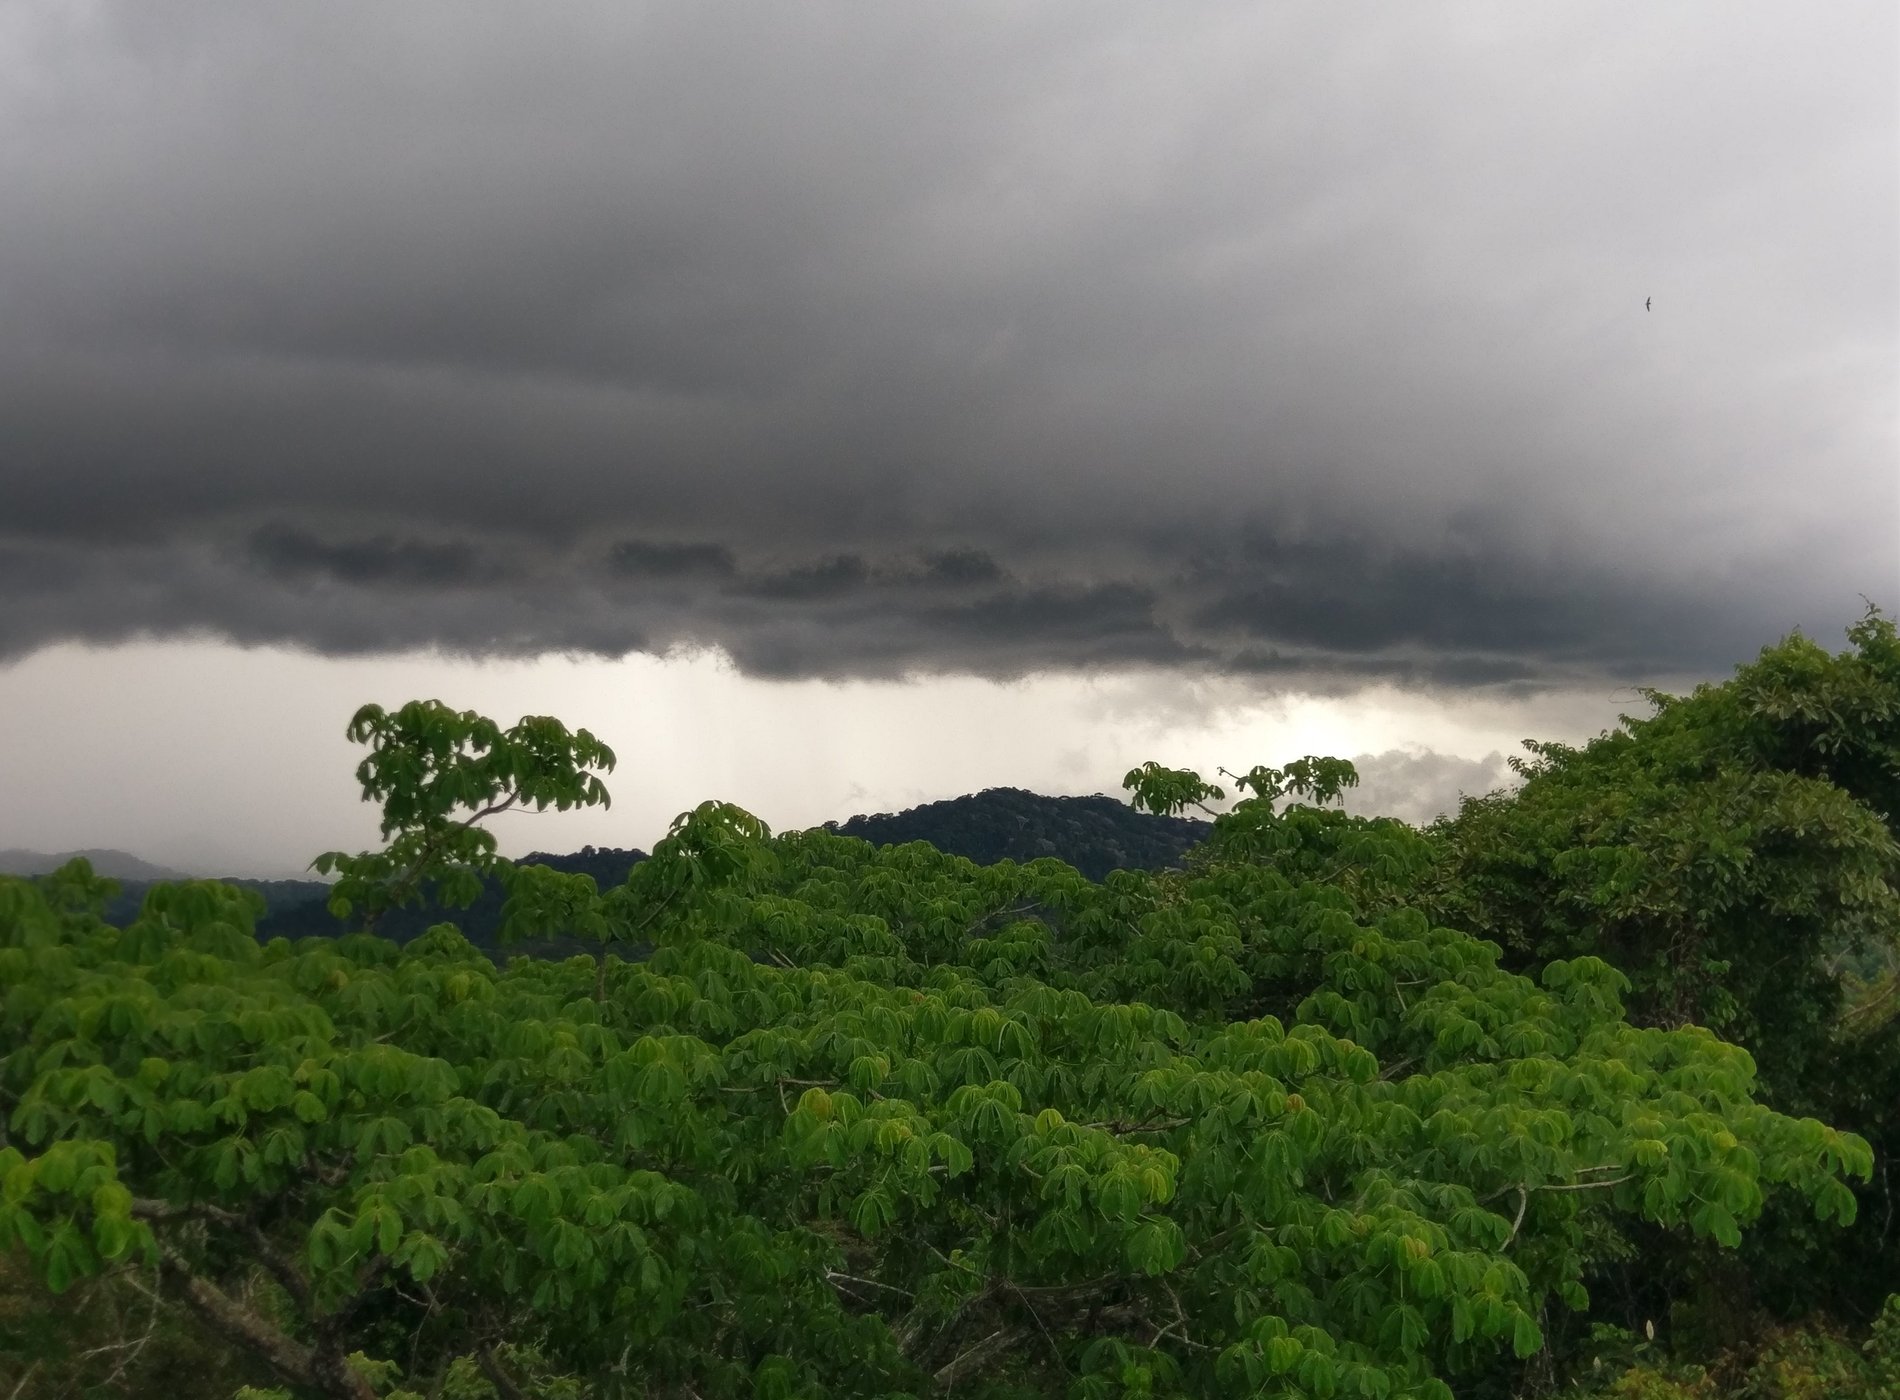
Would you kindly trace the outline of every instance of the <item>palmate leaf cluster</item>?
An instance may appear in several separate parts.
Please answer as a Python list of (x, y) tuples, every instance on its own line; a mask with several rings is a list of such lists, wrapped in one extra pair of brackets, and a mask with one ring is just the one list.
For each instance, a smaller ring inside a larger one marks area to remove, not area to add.
[(553, 718), (528, 716), (507, 730), (473, 711), (457, 712), (437, 701), (414, 701), (391, 713), (375, 703), (360, 707), (345, 731), (350, 739), (372, 747), (355, 772), (365, 799), (380, 803), (385, 849), (353, 856), (332, 850), (311, 863), (318, 874), (338, 874), (328, 905), (340, 919), (359, 911), (367, 929), (385, 912), (418, 899), (426, 883), (439, 903), (464, 908), (480, 894), (481, 876), (505, 869), (493, 833), (477, 825), (481, 820), (513, 809), (560, 810), (611, 803), (598, 770), (610, 773), (616, 762), (613, 752), (584, 729), (571, 733)]
[[(1703, 1024), (1752, 1052), (1766, 1101), (1793, 1115), (1818, 1117), (1867, 1137), (1884, 1163), (1900, 1149), (1900, 825), (1900, 642), (1892, 620), (1870, 609), (1837, 654), (1797, 635), (1766, 649), (1728, 681), (1679, 696), (1650, 693), (1651, 711), (1582, 746), (1532, 744), (1520, 789), (1475, 800), (1425, 834), (1436, 861), (1413, 895), (1436, 919), (1499, 941), (1508, 966), (1534, 973), (1546, 959), (1601, 956), (1631, 977), (1627, 1014), (1641, 1025)], [(1899, 1178), (1884, 1168), (1859, 1193), (1870, 1226), (1839, 1237), (1816, 1231), (1803, 1213), (1772, 1206), (1720, 1290), (1719, 1306), (1739, 1320), (1756, 1303), (1786, 1318), (1818, 1309), (1864, 1325), (1900, 1283)], [(1707, 1264), (1692, 1254), (1665, 1261), (1652, 1246), (1640, 1262), (1643, 1284), (1655, 1296), (1701, 1288)]]
[[(1592, 1239), (1633, 1221), (1726, 1247), (1773, 1201), (1835, 1228), (1852, 1220), (1871, 1154), (1858, 1136), (1765, 1105), (1751, 1055), (1698, 1024), (1630, 1025), (1625, 975), (1591, 950), (1510, 968), (1503, 949), (1416, 908), (1444, 864), (1440, 848), (1402, 823), (1358, 820), (1326, 805), (1353, 776), (1334, 759), (1252, 771), (1189, 870), (1088, 880), (1055, 860), (981, 867), (920, 844), (879, 848), (821, 831), (774, 836), (749, 813), (715, 802), (684, 815), (622, 887), (500, 861), (474, 821), (501, 805), (603, 801), (604, 747), (539, 719), (507, 730), (433, 704), (360, 712), (351, 732), (376, 749), (358, 776), (386, 812), (390, 851), (332, 859), (369, 915), (459, 868), (502, 872), (515, 934), (574, 933), (599, 941), (597, 956), (493, 965), (446, 923), (403, 949), (372, 936), (259, 944), (257, 897), (207, 881), (156, 888), (126, 928), (98, 918), (108, 888), (79, 865), (41, 882), (0, 881), (0, 1240), (55, 1290), (104, 1272), (135, 1271), (298, 1391), (361, 1398), (479, 1378), (497, 1394), (756, 1396), (1447, 1396), (1541, 1350), (1554, 1317), (1587, 1308)], [(1197, 777), (1148, 766), (1130, 784), (1161, 811), (1219, 794)]]
[(1530, 744), (1523, 789), (1472, 801), (1432, 833), (1443, 859), (1430, 905), (1445, 920), (1500, 941), (1519, 965), (1585, 951), (1608, 958), (1634, 979), (1637, 1016), (1663, 1025), (1695, 1020), (1757, 1050), (1768, 1078), (1794, 1097), (1827, 1071), (1848, 986), (1839, 975), (1843, 966), (1892, 967), (1900, 918), (1900, 646), (1892, 621), (1873, 611), (1848, 633), (1854, 648), (1837, 656), (1798, 636), (1767, 650), (1733, 680), (1680, 697), (1649, 692), (1654, 710), (1587, 745)]

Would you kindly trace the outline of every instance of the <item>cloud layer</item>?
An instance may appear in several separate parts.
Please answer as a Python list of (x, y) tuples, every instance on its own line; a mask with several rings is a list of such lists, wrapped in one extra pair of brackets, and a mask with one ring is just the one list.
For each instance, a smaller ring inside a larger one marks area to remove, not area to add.
[(195, 633), (349, 654), (430, 645), (480, 655), (722, 648), (748, 673), (785, 678), (1157, 665), (1283, 678), (1527, 685), (1720, 669), (1796, 624), (1828, 629), (1897, 589), (1895, 17), (1889, 5), (1448, 7), (1032, 5), (575, 5), (533, 17), (452, 6), (45, 5), (17, 6), (0, 26), (0, 598), (0, 660), (62, 640)]
[(1456, 814), (1464, 797), (1480, 797), (1519, 782), (1504, 755), (1495, 751), (1483, 759), (1468, 759), (1416, 747), (1363, 754), (1353, 760), (1360, 780), (1358, 786), (1344, 794), (1343, 807), (1357, 815), (1397, 817), (1418, 826), (1427, 825), (1441, 815)]

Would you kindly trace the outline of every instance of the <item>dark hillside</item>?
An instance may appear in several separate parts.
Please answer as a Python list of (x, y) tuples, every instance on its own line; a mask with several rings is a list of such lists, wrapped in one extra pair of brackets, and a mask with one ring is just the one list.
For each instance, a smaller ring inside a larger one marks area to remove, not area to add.
[[(1052, 797), (1013, 788), (996, 788), (891, 814), (857, 815), (844, 822), (825, 823), (826, 829), (881, 845), (920, 841), (983, 864), (1054, 857), (1098, 881), (1113, 869), (1159, 869), (1177, 864), (1211, 829), (1207, 821), (1146, 815), (1108, 796)], [(505, 894), (498, 881), (488, 880), (476, 902), (465, 910), (447, 910), (431, 901), (392, 911), (379, 920), (378, 934), (405, 943), (440, 921), (454, 922), (474, 944), (492, 954), (501, 953), (500, 928)], [(317, 881), (232, 881), (262, 893), (270, 907), (258, 926), (259, 938), (334, 936), (346, 930), (326, 909), (327, 887)], [(585, 847), (571, 854), (530, 853), (519, 864), (542, 864), (564, 872), (590, 874), (602, 890), (618, 886), (646, 852), (636, 849)], [(133, 919), (152, 881), (126, 881), (107, 912), (108, 920), (121, 924)], [(515, 945), (506, 952), (566, 956), (579, 946), (564, 944)]]
[[(377, 934), (404, 944), (439, 922), (454, 922), (472, 943), (490, 953), (499, 952), (502, 910), (506, 895), (498, 880), (484, 880), (482, 893), (468, 909), (444, 909), (430, 900), (389, 912), (377, 923)], [(571, 854), (530, 853), (517, 864), (541, 864), (564, 872), (589, 874), (603, 891), (622, 883), (633, 865), (647, 857), (644, 850), (588, 847)], [(327, 894), (320, 894), (280, 904), (272, 899), (270, 910), (257, 925), (260, 938), (334, 936), (346, 930), (344, 924), (332, 917), (326, 906)], [(519, 944), (507, 950), (511, 953), (552, 953), (564, 956), (579, 947)]]
[[(289, 909), (308, 903), (320, 908), (327, 895), (328, 885), (318, 880), (264, 880), (224, 877), (224, 883), (254, 890), (263, 896), (270, 910)], [(120, 893), (107, 903), (104, 913), (105, 921), (120, 928), (137, 918), (146, 894), (155, 884), (164, 882), (156, 879), (121, 879)]]
[[(1207, 821), (1152, 816), (1106, 796), (1052, 797), (1012, 788), (996, 788), (891, 814), (859, 815), (825, 829), (880, 845), (921, 841), (985, 865), (1006, 859), (1022, 863), (1047, 856), (1062, 860), (1097, 882), (1113, 869), (1158, 869), (1177, 864), (1211, 829)], [(497, 953), (504, 892), (491, 880), (473, 906), (460, 912), (426, 904), (393, 911), (381, 920), (377, 932), (398, 942), (410, 941), (436, 922), (454, 921), (478, 947)], [(261, 938), (325, 936), (341, 932), (341, 925), (328, 914), (321, 891), (299, 899), (279, 899), (276, 891), (264, 889), (272, 907), (258, 927)], [(519, 863), (546, 865), (565, 872), (591, 874), (602, 890), (621, 884), (643, 850), (588, 847), (570, 854), (531, 853)], [(522, 945), (509, 951), (565, 954), (573, 949)]]
[(1188, 850), (1200, 843), (1212, 827), (1208, 821), (1150, 815), (1106, 795), (1051, 797), (1013, 788), (992, 788), (979, 793), (919, 806), (898, 814), (857, 815), (842, 823), (825, 823), (828, 830), (881, 845), (920, 841), (984, 865), (1007, 859), (1022, 863), (1047, 856), (1062, 860), (1096, 882), (1113, 869), (1157, 869), (1178, 865)]

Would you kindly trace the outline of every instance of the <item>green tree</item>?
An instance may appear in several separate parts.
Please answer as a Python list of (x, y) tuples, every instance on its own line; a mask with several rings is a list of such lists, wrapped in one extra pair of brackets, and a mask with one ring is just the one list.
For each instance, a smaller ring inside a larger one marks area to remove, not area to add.
[[(616, 890), (516, 873), (512, 927), (578, 931), (601, 941), (598, 957), (494, 966), (446, 924), (404, 948), (370, 936), (258, 944), (256, 896), (205, 881), (155, 888), (126, 928), (105, 924), (101, 886), (79, 865), (43, 882), (0, 881), (1, 1240), (51, 1289), (139, 1267), (213, 1332), (304, 1392), (355, 1399), (478, 1373), (503, 1397), (569, 1385), (605, 1396), (1448, 1396), (1447, 1383), (1540, 1351), (1552, 1313), (1591, 1305), (1582, 1280), (1595, 1231), (1633, 1221), (1731, 1246), (1772, 1196), (1844, 1224), (1871, 1162), (1862, 1140), (1759, 1102), (1751, 1058), (1700, 1026), (1636, 1027), (1621, 1017), (1626, 978), (1594, 954), (1546, 961), (1534, 979), (1503, 966), (1498, 945), (1431, 921), (1400, 896), (1423, 878), (1418, 834), (1330, 809), (1350, 766), (1317, 759), (1241, 779), (1243, 798), (1189, 870), (1088, 880), (1055, 860), (981, 867), (920, 845), (879, 848), (821, 831), (778, 836), (728, 804), (702, 804)], [(476, 823), (497, 804), (602, 800), (603, 748), (542, 720), (526, 733), (426, 704), (359, 714), (365, 795), (383, 803), (389, 852), (333, 859), (366, 917), (429, 880), (500, 865)], [(1148, 768), (1163, 802), (1210, 785)]]
[(412, 903), (430, 886), (440, 905), (465, 908), (480, 892), (482, 875), (502, 873), (510, 864), (498, 856), (496, 837), (478, 823), (511, 810), (608, 806), (611, 798), (595, 769), (611, 772), (616, 756), (585, 729), (571, 734), (557, 719), (526, 716), (508, 730), (473, 712), (457, 712), (436, 701), (415, 701), (391, 713), (375, 703), (361, 707), (347, 725), (347, 737), (372, 749), (356, 769), (364, 800), (381, 803), (384, 850), (350, 855), (335, 850), (316, 857), (312, 869), (339, 875), (328, 903), (339, 919), (358, 912), (367, 931), (386, 910)]
[[(1729, 680), (1680, 697), (1647, 691), (1652, 711), (1580, 747), (1530, 743), (1520, 789), (1471, 800), (1428, 833), (1433, 853), (1415, 896), (1435, 917), (1501, 943), (1508, 965), (1533, 975), (1552, 959), (1599, 956), (1631, 977), (1630, 1019), (1646, 1026), (1704, 1025), (1751, 1051), (1768, 1101), (1791, 1114), (1820, 1116), (1872, 1138), (1884, 1159), (1900, 1148), (1900, 1041), (1891, 1017), (1900, 917), (1900, 647), (1893, 622), (1870, 608), (1839, 655), (1797, 635), (1767, 649)], [(1754, 1279), (1785, 1312), (1822, 1302), (1865, 1317), (1892, 1288), (1893, 1183), (1884, 1170), (1863, 1193), (1869, 1214), (1884, 1224), (1845, 1243), (1792, 1215), (1776, 1220), (1771, 1250), (1752, 1259)], [(1748, 1281), (1727, 1277), (1719, 1307), (1739, 1317), (1734, 1296)], [(1707, 1277), (1708, 1259), (1681, 1266)]]

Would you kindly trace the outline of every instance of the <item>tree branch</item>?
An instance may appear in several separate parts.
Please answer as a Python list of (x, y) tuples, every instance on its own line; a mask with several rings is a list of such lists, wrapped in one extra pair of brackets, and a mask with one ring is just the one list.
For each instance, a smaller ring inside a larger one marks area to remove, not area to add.
[(359, 1270), (357, 1278), (357, 1291), (330, 1312), (314, 1320), (321, 1334), (327, 1339), (335, 1339), (354, 1315), (378, 1287), (390, 1267), (389, 1257), (378, 1252)]
[(37, 1358), (22, 1374), (10, 1395), (8, 1400), (18, 1400), (25, 1390), (27, 1385), (41, 1365), (41, 1361)]
[(1569, 1183), (1552, 1183), (1539, 1186), (1533, 1189), (1544, 1191), (1574, 1191), (1611, 1188), (1633, 1179), (1630, 1174), (1610, 1179)]
[(173, 1279), (183, 1301), (218, 1335), (257, 1356), (290, 1383), (333, 1396), (338, 1400), (374, 1400), (373, 1391), (358, 1378), (354, 1388), (339, 1388), (332, 1377), (325, 1377), (314, 1349), (286, 1335), (254, 1311), (231, 1298), (210, 1281), (197, 1275), (190, 1264), (173, 1247), (160, 1245), (160, 1263), (165, 1274)]
[(292, 1259), (277, 1247), (251, 1217), (205, 1202), (179, 1203), (140, 1198), (133, 1201), (132, 1210), (136, 1217), (152, 1222), (182, 1219), (203, 1219), (243, 1234), (249, 1242), (259, 1261), (287, 1292), (306, 1316), (311, 1314), (312, 1298), (309, 1283)]
[(1031, 913), (1039, 909), (1038, 901), (1031, 899), (1010, 908), (993, 910), (980, 916), (966, 928), (965, 937), (972, 935), (979, 929), (994, 919), (1003, 918), (1013, 915)]
[(502, 1400), (527, 1400), (527, 1396), (501, 1366), (490, 1344), (484, 1343), (475, 1350), (475, 1358), (484, 1375), (495, 1388)]
[(899, 1287), (828, 1269), (825, 1278), (834, 1285), (855, 1285), (875, 1289), (909, 1298), (914, 1298), (914, 1292)]
[(1500, 1246), (1500, 1253), (1509, 1249), (1520, 1229), (1526, 1212), (1529, 1192), (1527, 1188), (1521, 1185), (1517, 1188), (1519, 1201), (1516, 1213), (1507, 1236)]
[(1031, 1301), (1019, 1286), (1012, 1283), (1010, 1286), (1026, 1308), (1045, 1340), (1058, 1370), (1067, 1373), (1061, 1351), (1054, 1337)]
[(933, 1374), (937, 1384), (948, 1389), (995, 1358), (1027, 1338), (1029, 1329), (1019, 1326), (1006, 1326), (996, 1330), (974, 1344)]
[(422, 849), (408, 870), (397, 881), (385, 885), (383, 891), (389, 901), (386, 907), (367, 914), (364, 919), (364, 931), (371, 931), (376, 921), (391, 909), (400, 907), (401, 902), (419, 880), (423, 872), (452, 834), (470, 829), (477, 821), (511, 810), (522, 798), (518, 791), (511, 794), (505, 802), (492, 803), (442, 831)]
[(1133, 1122), (1125, 1119), (1096, 1122), (1080, 1125), (1085, 1128), (1102, 1131), (1117, 1135), (1171, 1131), (1187, 1125), (1194, 1120), (1186, 1117), (1177, 1117), (1167, 1119)]

